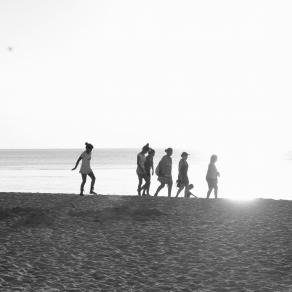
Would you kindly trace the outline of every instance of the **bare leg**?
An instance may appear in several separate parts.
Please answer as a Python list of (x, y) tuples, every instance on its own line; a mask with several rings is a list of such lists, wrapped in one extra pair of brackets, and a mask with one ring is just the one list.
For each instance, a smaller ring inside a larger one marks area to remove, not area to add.
[(84, 188), (86, 182), (87, 174), (81, 174), (82, 178), (82, 182), (80, 188), (80, 195), (83, 196)]
[(143, 191), (142, 195), (148, 194), (149, 196), (149, 193), (150, 179), (147, 175), (145, 178), (145, 184), (141, 187), (141, 191), (142, 189)]
[(154, 195), (155, 196), (157, 196), (159, 192), (163, 187), (164, 189), (165, 184), (163, 183), (161, 183), (161, 184), (157, 189)]
[(150, 188), (151, 180), (150, 177), (147, 183), (146, 189), (146, 193), (149, 197), (150, 193), (149, 195)]
[(189, 188), (187, 184), (185, 187), (184, 197), (187, 198), (188, 198), (188, 194)]
[(168, 186), (168, 197), (171, 197), (172, 185), (172, 183), (169, 183)]
[(217, 185), (214, 189), (215, 199), (217, 199), (218, 193), (218, 189)]
[(90, 193), (92, 194), (96, 194), (94, 191), (95, 180), (96, 180), (95, 176), (93, 172), (92, 172), (87, 175), (91, 178), (91, 182)]
[(149, 197), (150, 194), (149, 192), (150, 190), (150, 185), (151, 181), (149, 180), (146, 191), (146, 193)]
[(142, 185), (143, 179), (141, 175), (138, 175), (138, 187), (137, 192), (138, 190), (138, 196), (142, 196), (141, 195), (142, 186), (141, 188)]
[(184, 186), (180, 186), (177, 192), (176, 197), (176, 199), (182, 190), (183, 190)]
[(213, 189), (213, 187), (209, 187), (209, 189), (207, 193), (207, 198), (208, 200)]

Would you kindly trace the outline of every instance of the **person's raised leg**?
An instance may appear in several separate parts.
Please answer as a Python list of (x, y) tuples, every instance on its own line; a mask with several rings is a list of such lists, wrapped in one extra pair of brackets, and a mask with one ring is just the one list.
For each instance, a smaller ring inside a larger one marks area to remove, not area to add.
[(91, 180), (90, 194), (92, 194), (96, 195), (97, 193), (94, 192), (94, 187), (96, 178), (95, 177), (94, 173), (92, 172), (91, 171), (88, 175), (91, 179)]
[(87, 174), (81, 174), (82, 178), (82, 182), (80, 188), (80, 196), (83, 196), (84, 194), (83, 195), (84, 191), (84, 186), (86, 182), (86, 180)]
[(154, 195), (155, 196), (157, 196), (161, 189), (164, 188), (165, 184), (163, 183), (161, 183), (161, 184), (157, 189)]

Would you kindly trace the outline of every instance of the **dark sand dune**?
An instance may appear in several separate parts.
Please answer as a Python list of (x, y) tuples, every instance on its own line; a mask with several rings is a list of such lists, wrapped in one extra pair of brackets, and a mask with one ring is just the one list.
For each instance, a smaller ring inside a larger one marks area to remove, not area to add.
[(53, 194), (35, 194), (1, 193), (0, 198), (0, 291), (292, 291), (292, 201), (258, 200), (241, 203), (224, 200), (149, 198), (143, 198), (119, 196), (80, 196)]

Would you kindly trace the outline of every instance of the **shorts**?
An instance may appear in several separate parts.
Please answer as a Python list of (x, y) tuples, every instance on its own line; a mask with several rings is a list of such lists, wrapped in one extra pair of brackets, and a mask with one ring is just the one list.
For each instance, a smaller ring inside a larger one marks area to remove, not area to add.
[(83, 175), (87, 175), (94, 172), (92, 170), (91, 168), (87, 169), (89, 168), (85, 169), (80, 169), (79, 173)]
[(187, 187), (189, 184), (189, 180), (187, 176), (183, 177), (178, 178), (177, 183), (177, 187)]
[(158, 177), (158, 181), (159, 181), (163, 184), (171, 185), (173, 184), (172, 177), (170, 176), (160, 176)]
[(218, 186), (218, 181), (216, 177), (216, 179), (210, 178), (206, 178), (208, 185), (209, 189), (213, 188), (217, 188)]

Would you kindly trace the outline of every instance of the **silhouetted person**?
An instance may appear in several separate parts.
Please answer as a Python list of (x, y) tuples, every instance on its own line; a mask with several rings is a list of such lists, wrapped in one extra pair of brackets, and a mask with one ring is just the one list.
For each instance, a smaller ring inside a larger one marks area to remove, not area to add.
[(155, 174), (154, 173), (154, 169), (153, 160), (155, 154), (155, 150), (151, 149), (148, 151), (148, 155), (146, 157), (144, 165), (145, 169), (146, 177), (146, 182), (144, 186), (142, 187), (143, 191), (143, 195), (150, 195), (149, 193), (151, 181), (151, 175)]
[(217, 160), (217, 156), (216, 155), (212, 155), (210, 159), (210, 163), (209, 164), (207, 173), (206, 178), (208, 185), (209, 191), (208, 189), (207, 195), (207, 199), (209, 198), (212, 191), (214, 188), (214, 194), (216, 199), (217, 199), (218, 193), (218, 178), (220, 175), (220, 173), (218, 172), (216, 167), (215, 164)]
[(138, 189), (137, 187), (138, 196), (141, 196), (141, 193), (143, 180), (144, 178), (145, 182), (147, 181), (145, 167), (145, 162), (146, 158), (145, 155), (149, 150), (149, 145), (148, 143), (144, 146), (143, 146), (142, 150), (137, 156), (137, 167), (136, 171), (138, 178)]
[(193, 188), (194, 187), (193, 184), (189, 184), (188, 188), (187, 197), (188, 198), (192, 197), (196, 198), (198, 197), (194, 195), (191, 191)]
[(176, 198), (185, 187), (185, 192), (184, 196), (186, 199), (188, 192), (189, 183), (188, 174), (188, 166), (187, 159), (189, 154), (185, 152), (184, 151), (181, 155), (181, 159), (179, 163), (178, 172), (178, 176), (177, 185), (179, 189), (178, 190), (176, 196)]
[(80, 189), (80, 196), (83, 196), (84, 194), (84, 186), (86, 182), (87, 174), (91, 179), (90, 195), (91, 194), (97, 195), (95, 194), (98, 194), (94, 192), (95, 176), (90, 166), (91, 154), (93, 148), (94, 148), (92, 144), (86, 142), (85, 145), (86, 145), (86, 149), (80, 156), (77, 161), (75, 167), (71, 170), (75, 170), (77, 167), (80, 161), (82, 161), (80, 171), (82, 177), (82, 181)]
[(155, 196), (157, 196), (160, 190), (167, 184), (168, 188), (168, 197), (171, 197), (172, 185), (173, 185), (172, 174), (172, 159), (171, 157), (173, 153), (173, 149), (172, 148), (168, 148), (164, 151), (167, 153), (163, 156), (158, 165), (156, 169), (156, 173), (158, 176), (158, 180), (161, 184), (160, 185), (157, 189), (154, 195)]

